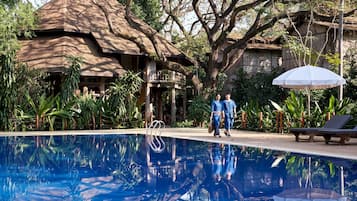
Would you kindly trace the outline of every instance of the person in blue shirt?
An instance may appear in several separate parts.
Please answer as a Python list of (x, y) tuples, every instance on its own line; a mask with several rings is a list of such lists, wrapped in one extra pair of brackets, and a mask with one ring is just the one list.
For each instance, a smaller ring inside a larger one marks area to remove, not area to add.
[(223, 164), (223, 152), (222, 154), (223, 148), (222, 150), (223, 144), (213, 143), (211, 149), (210, 157), (212, 166), (212, 177), (215, 183), (219, 183), (220, 182), (222, 178)]
[(229, 144), (224, 146), (225, 150), (224, 149), (225, 155), (225, 160), (224, 162), (225, 166), (225, 170), (224, 175), (227, 180), (231, 180), (232, 175), (235, 173), (237, 166), (237, 161), (238, 159), (233, 148)]
[(235, 103), (231, 98), (231, 97), (230, 93), (227, 93), (225, 97), (226, 99), (223, 101), (222, 106), (223, 104), (224, 118), (224, 126), (225, 130), (224, 132), (226, 136), (230, 136), (232, 127), (233, 127), (234, 119), (236, 116), (236, 109), (237, 107)]
[(219, 128), (220, 126), (221, 118), (223, 115), (223, 111), (222, 104), (220, 100), (221, 98), (220, 94), (217, 94), (214, 101), (211, 104), (211, 114), (210, 118), (212, 125), (214, 129), (214, 136), (217, 137), (221, 137), (220, 134)]

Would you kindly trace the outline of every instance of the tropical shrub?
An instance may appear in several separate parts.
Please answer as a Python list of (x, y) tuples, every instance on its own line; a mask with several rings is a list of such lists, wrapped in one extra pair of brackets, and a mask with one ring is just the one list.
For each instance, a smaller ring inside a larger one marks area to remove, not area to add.
[(97, 101), (93, 96), (89, 95), (82, 95), (77, 98), (76, 103), (75, 123), (76, 128), (81, 129), (91, 129), (89, 128), (95, 129), (97, 124), (96, 118), (99, 114)]
[(11, 122), (15, 114), (17, 96), (16, 79), (16, 51), (19, 49), (18, 36), (21, 32), (26, 37), (31, 37), (31, 31), (34, 27), (35, 18), (33, 14), (34, 9), (29, 2), (27, 3), (20, 1), (16, 4), (6, 1), (2, 1), (0, 4), (0, 71), (0, 130), (8, 130), (12, 127)]
[(191, 104), (188, 107), (188, 119), (193, 121), (193, 125), (196, 126), (203, 126), (203, 125), (205, 121), (209, 121), (210, 115), (210, 105), (208, 104), (206, 99), (202, 96), (198, 96), (193, 99)]
[(176, 122), (175, 128), (176, 127), (180, 127), (178, 128), (187, 127), (193, 127), (194, 125), (194, 124), (193, 120), (185, 120), (181, 122)]
[(74, 95), (74, 91), (79, 88), (80, 76), (80, 69), (82, 61), (82, 58), (73, 56), (68, 56), (66, 57), (70, 64), (69, 69), (66, 70), (64, 79), (61, 85), (61, 91), (60, 93), (61, 101), (63, 104), (73, 99)]
[(284, 102), (285, 104), (285, 108), (287, 121), (289, 125), (287, 126), (292, 127), (303, 127), (304, 125), (302, 121), (303, 118), (307, 116), (305, 110), (305, 105), (306, 103), (300, 91), (297, 96), (294, 91), (290, 91), (289, 96)]
[(249, 75), (240, 67), (236, 74), (235, 86), (232, 92), (232, 99), (234, 99), (238, 105), (243, 105), (252, 101), (256, 101), (260, 105), (265, 105), (269, 104), (269, 100), (275, 100), (279, 103), (283, 101), (287, 95), (287, 91), (279, 87), (272, 84), (273, 79), (282, 73), (280, 69), (276, 68), (270, 73), (258, 73), (253, 75)]
[(259, 102), (253, 101), (252, 100), (250, 101), (241, 107), (241, 112), (245, 112), (246, 113), (247, 121), (247, 128), (249, 129), (258, 130), (259, 126), (259, 113), (262, 111), (258, 103)]
[(140, 89), (143, 82), (139, 75), (129, 71), (114, 82), (111, 83), (109, 88), (106, 93), (102, 98), (100, 111), (101, 110), (104, 121), (111, 124), (114, 128), (137, 126), (142, 124), (142, 118), (137, 105), (136, 106), (137, 94)]

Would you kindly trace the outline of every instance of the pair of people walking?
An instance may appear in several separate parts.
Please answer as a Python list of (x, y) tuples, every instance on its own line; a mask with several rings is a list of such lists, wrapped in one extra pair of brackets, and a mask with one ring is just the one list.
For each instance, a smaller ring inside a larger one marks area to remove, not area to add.
[(229, 93), (228, 92), (225, 96), (225, 100), (223, 101), (220, 100), (221, 98), (220, 94), (217, 94), (214, 101), (212, 102), (211, 107), (211, 114), (210, 118), (214, 132), (214, 136), (217, 137), (221, 137), (219, 128), (220, 128), (221, 119), (224, 118), (224, 128), (225, 128), (224, 132), (226, 136), (230, 136), (231, 134), (231, 130), (233, 126), (235, 115), (236, 117), (236, 107), (237, 107), (235, 103), (231, 98)]

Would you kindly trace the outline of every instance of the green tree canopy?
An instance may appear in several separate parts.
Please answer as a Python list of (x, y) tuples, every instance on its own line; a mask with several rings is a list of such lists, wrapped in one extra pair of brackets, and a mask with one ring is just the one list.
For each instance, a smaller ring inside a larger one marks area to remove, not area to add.
[(16, 75), (15, 71), (16, 65), (16, 51), (19, 49), (18, 36), (22, 35), (26, 37), (31, 35), (29, 30), (33, 30), (35, 23), (35, 18), (33, 14), (33, 6), (29, 3), (24, 3), (20, 1), (0, 1), (0, 128), (7, 130), (10, 128), (10, 120), (14, 113), (17, 96), (16, 82)]
[[(131, 9), (134, 13), (135, 15), (143, 20), (151, 26), (156, 30), (158, 31), (162, 29), (163, 25), (161, 21), (160, 23), (160, 19), (163, 14), (163, 13), (160, 6), (160, 0), (133, 0), (131, 3)], [(118, 0), (121, 4), (126, 5), (128, 1), (126, 0)]]

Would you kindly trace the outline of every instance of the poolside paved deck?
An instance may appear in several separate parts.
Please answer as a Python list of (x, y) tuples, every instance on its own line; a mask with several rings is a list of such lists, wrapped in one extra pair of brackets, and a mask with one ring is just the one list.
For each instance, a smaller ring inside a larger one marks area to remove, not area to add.
[[(347, 144), (343, 145), (333, 143), (326, 145), (324, 142), (322, 137), (315, 137), (316, 142), (295, 142), (295, 136), (287, 134), (266, 133), (238, 130), (232, 130), (232, 137), (226, 137), (222, 132), (222, 138), (216, 138), (207, 132), (207, 129), (195, 128), (166, 128), (161, 130), (162, 132), (162, 136), (174, 137), (178, 138), (212, 142), (217, 142), (228, 143), (236, 145), (247, 146), (272, 149), (277, 150), (307, 154), (312, 154), (357, 160), (357, 138), (352, 138)], [(126, 134), (144, 134), (146, 129), (114, 129), (112, 130), (95, 130), (73, 131), (61, 131), (47, 132), (43, 131), (39, 132), (0, 132), (0, 135), (15, 135), (19, 136), (38, 135), (91, 135), (100, 133), (107, 134), (125, 133)]]

